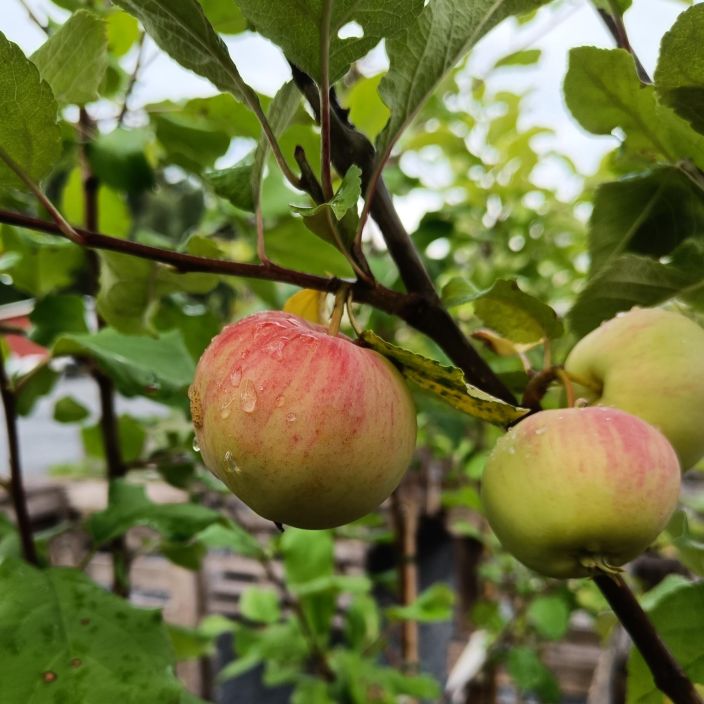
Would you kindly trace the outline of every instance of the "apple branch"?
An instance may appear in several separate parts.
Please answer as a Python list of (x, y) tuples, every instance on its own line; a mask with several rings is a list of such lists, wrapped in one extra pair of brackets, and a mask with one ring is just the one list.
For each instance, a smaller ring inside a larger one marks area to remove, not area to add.
[(332, 199), (333, 195), (331, 167), (331, 146), (330, 141), (331, 137), (330, 124), (330, 79), (329, 73), (330, 61), (330, 29), (332, 10), (332, 0), (323, 0), (322, 16), (320, 37), (321, 51), (320, 59), (321, 67), (320, 95), (321, 111), (320, 117), (321, 133), (321, 176), (323, 192), (326, 200)]
[[(419, 254), (402, 224), (383, 180), (380, 176), (372, 195), (366, 202), (383, 235), (391, 256), (395, 262), (407, 291), (417, 296), (416, 305), (407, 309), (401, 317), (409, 324), (433, 339), (456, 365), (462, 369), (469, 381), (486, 391), (508, 402), (515, 402), (513, 395), (477, 352), (442, 304)], [(357, 165), (362, 169), (362, 188), (368, 190), (375, 166), (375, 151), (369, 140), (349, 123), (346, 113), (333, 98), (331, 105), (332, 162), (338, 173), (346, 173), (350, 166)], [(310, 105), (318, 121), (321, 116), (321, 107), (317, 87), (309, 76), (291, 64), (294, 81)]]
[[(115, 406), (115, 390), (112, 379), (94, 366), (90, 372), (98, 387), (101, 413), (99, 422), (106, 462), (106, 472), (109, 482), (121, 478), (126, 474), (119, 438), (117, 416)], [(99, 217), (99, 207), (98, 203), (99, 181), (92, 168), (87, 153), (87, 146), (95, 134), (95, 125), (85, 108), (81, 108), (79, 115), (80, 155), (84, 202), (84, 225), (91, 231), (98, 229)], [(129, 596), (130, 586), (128, 577), (129, 553), (124, 534), (110, 543), (110, 549), (113, 566), (113, 592), (124, 597)], [(99, 284), (99, 276), (100, 262), (95, 252), (90, 250), (88, 258), (93, 275), (93, 287), (96, 294)], [(104, 322), (97, 312), (96, 319), (98, 328), (104, 327)]]
[(656, 686), (676, 704), (702, 704), (702, 700), (697, 693), (693, 685), (667, 648), (633, 594), (621, 576), (608, 574), (600, 574), (594, 577), (594, 581), (640, 652), (653, 675)]
[(10, 473), (9, 492), (16, 516), (18, 530), (24, 558), (29, 563), (35, 565), (39, 564), (35, 546), (32, 535), (31, 519), (29, 515), (21, 468), (19, 441), (17, 427), (16, 392), (12, 387), (7, 376), (3, 355), (0, 352), (0, 394), (4, 408), (5, 421), (8, 445)]

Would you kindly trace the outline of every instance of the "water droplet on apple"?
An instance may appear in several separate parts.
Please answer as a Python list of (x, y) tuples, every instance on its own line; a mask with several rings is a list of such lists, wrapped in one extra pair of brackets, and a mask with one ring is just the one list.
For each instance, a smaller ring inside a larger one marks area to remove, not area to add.
[(242, 410), (247, 413), (251, 413), (255, 411), (257, 400), (257, 393), (253, 382), (248, 378), (244, 383), (244, 385), (240, 395), (241, 405)]
[(239, 387), (241, 381), (242, 375), (242, 370), (239, 366), (230, 374), (230, 382), (233, 387)]
[(291, 423), (295, 421), (296, 419), (296, 415), (293, 413), (288, 413), (286, 417), (287, 422)]
[(546, 428), (541, 426), (535, 430), (535, 435), (540, 435), (544, 434), (547, 430)]
[(283, 358), (283, 349), (286, 343), (282, 340), (276, 340), (266, 347), (272, 358), (279, 361)]
[(196, 437), (194, 437), (192, 445), (192, 448), (194, 452), (200, 452), (200, 447), (198, 441)]
[(275, 401), (275, 403), (276, 407), (280, 407), (283, 406), (285, 400), (283, 395), (278, 395)]
[(260, 383), (257, 387), (257, 389), (259, 392), (263, 392), (265, 388), (264, 384)]
[(228, 473), (235, 474), (240, 472), (241, 470), (238, 466), (231, 451), (227, 450), (224, 457), (225, 468)]
[(221, 407), (220, 413), (220, 417), (225, 421), (231, 414), (231, 405), (234, 400), (234, 396)]

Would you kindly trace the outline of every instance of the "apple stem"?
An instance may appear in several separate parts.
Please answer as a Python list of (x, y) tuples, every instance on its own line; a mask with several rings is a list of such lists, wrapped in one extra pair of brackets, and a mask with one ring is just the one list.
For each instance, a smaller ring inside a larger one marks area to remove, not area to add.
[(648, 617), (621, 575), (610, 573), (602, 573), (593, 577), (594, 581), (640, 652), (651, 672), (658, 689), (668, 696), (674, 704), (704, 704), (693, 685), (661, 639)]
[(553, 365), (552, 358), (552, 347), (551, 342), (549, 338), (546, 337), (542, 339), (543, 345), (543, 369), (546, 370), (550, 369)]
[(330, 322), (328, 326), (328, 333), (333, 336), (337, 336), (338, 334), (349, 290), (348, 287), (343, 287), (335, 294), (335, 301)]
[(556, 368), (556, 375), (563, 386), (565, 391), (567, 407), (572, 408), (575, 406), (576, 398), (572, 381), (567, 373), (561, 368)]

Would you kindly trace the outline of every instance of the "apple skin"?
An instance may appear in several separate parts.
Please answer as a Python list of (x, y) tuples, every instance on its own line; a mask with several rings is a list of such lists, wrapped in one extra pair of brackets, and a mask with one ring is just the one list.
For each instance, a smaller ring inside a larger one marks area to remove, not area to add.
[(579, 341), (568, 356), (564, 366), (566, 371), (588, 379), (602, 388), (600, 395), (579, 386), (576, 391), (591, 403), (619, 408), (642, 418), (662, 431), (677, 451), (683, 471), (689, 469), (704, 455), (704, 329), (681, 314), (660, 309), (635, 308), (604, 323)]
[(299, 528), (320, 529), (346, 524), (372, 511), (396, 488), (412, 457), (416, 439), (416, 413), (409, 390), (396, 368), (377, 352), (356, 345), (346, 337), (329, 335), (326, 329), (286, 312), (260, 312), (225, 327), (213, 340), (200, 359), (189, 394), (197, 442), (206, 466), (252, 509), (267, 519)]
[(589, 576), (596, 565), (619, 566), (639, 555), (664, 528), (677, 505), (681, 476), (676, 454), (667, 440), (658, 430), (636, 417), (620, 410), (600, 407), (588, 407), (541, 411), (523, 420), (498, 441), (487, 462), (482, 482), (482, 499), (487, 519), (503, 546), (525, 565), (546, 576), (561, 578)]

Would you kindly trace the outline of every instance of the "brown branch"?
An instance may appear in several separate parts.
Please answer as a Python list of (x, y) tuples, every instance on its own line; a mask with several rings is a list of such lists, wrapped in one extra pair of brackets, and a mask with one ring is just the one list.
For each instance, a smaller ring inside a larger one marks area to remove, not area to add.
[(136, 62), (125, 91), (122, 107), (117, 118), (117, 127), (121, 127), (129, 109), (128, 103), (138, 79), (141, 70), (143, 66), (144, 53), (146, 38), (146, 32), (142, 32), (139, 39), (138, 46), (138, 52)]
[(23, 555), (27, 562), (34, 565), (39, 565), (36, 549), (33, 539), (31, 521), (28, 510), (21, 468), (19, 442), (17, 426), (16, 394), (10, 384), (8, 379), (2, 354), (0, 354), (0, 392), (4, 409), (5, 421), (8, 445), (10, 472), (10, 496), (14, 507)]
[(661, 639), (647, 616), (621, 576), (602, 574), (594, 577), (594, 581), (640, 652), (653, 675), (656, 686), (676, 704), (702, 704), (702, 700), (697, 693), (694, 687)]
[[(111, 378), (95, 366), (92, 370), (92, 375), (99, 389), (100, 405), (100, 428), (105, 456), (108, 482), (124, 477), (126, 472), (119, 439), (118, 422), (115, 407), (115, 388)], [(92, 168), (88, 157), (87, 148), (95, 133), (95, 125), (85, 108), (81, 108), (79, 115), (80, 155), (84, 202), (84, 224), (89, 231), (98, 230), (99, 216), (98, 196), (100, 183)], [(112, 589), (114, 593), (127, 598), (130, 592), (129, 573), (130, 557), (125, 535), (121, 535), (110, 543), (110, 549), (113, 565), (113, 580)], [(89, 260), (93, 276), (94, 295), (98, 293), (100, 263), (95, 251), (89, 251)], [(105, 327), (100, 315), (96, 313), (97, 328)]]
[(601, 8), (597, 8), (597, 12), (611, 34), (619, 48), (623, 49), (630, 53), (634, 60), (638, 76), (640, 80), (643, 84), (652, 84), (652, 80), (646, 70), (643, 66), (630, 43), (622, 16), (616, 11), (610, 12)]
[(330, 78), (329, 74), (330, 58), (330, 37), (332, 8), (333, 0), (323, 0), (323, 7), (320, 33), (321, 55), (320, 53), (321, 75), (320, 87), (319, 91), (321, 104), (320, 124), (321, 128), (321, 178), (323, 191), (326, 201), (332, 200), (333, 194), (331, 168), (331, 153), (330, 104)]
[[(400, 314), (406, 322), (435, 340), (452, 361), (465, 372), (467, 380), (489, 393), (509, 402), (515, 402), (514, 396), (472, 346), (455, 321), (442, 304), (431, 279), (410, 237), (401, 223), (383, 179), (379, 178), (374, 191), (370, 212), (380, 228), (392, 258), (395, 262), (407, 291), (418, 296), (418, 304)], [(367, 188), (374, 174), (375, 152), (369, 140), (349, 123), (346, 112), (333, 99), (331, 112), (332, 160), (338, 173), (345, 173), (353, 164), (361, 167), (363, 189)], [(294, 80), (319, 121), (320, 105), (318, 90), (311, 78), (291, 64)]]

